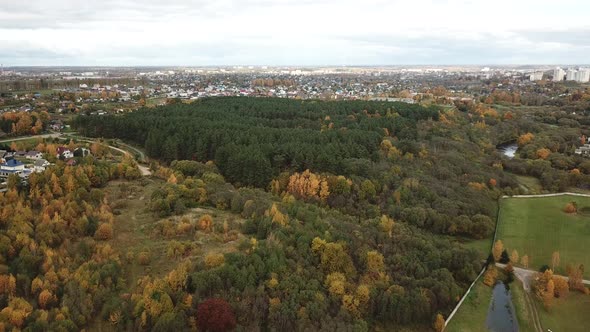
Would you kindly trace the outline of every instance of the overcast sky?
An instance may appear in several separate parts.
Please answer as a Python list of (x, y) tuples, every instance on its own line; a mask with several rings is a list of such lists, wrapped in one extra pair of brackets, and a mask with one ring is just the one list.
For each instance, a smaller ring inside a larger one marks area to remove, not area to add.
[(177, 66), (228, 65), (385, 65), (418, 64), (590, 64), (590, 0), (503, 0), (476, 1), (460, 0), (277, 0), (105, 0), (91, 1), (69, 0), (0, 0), (0, 62), (6, 66), (23, 65), (169, 65)]

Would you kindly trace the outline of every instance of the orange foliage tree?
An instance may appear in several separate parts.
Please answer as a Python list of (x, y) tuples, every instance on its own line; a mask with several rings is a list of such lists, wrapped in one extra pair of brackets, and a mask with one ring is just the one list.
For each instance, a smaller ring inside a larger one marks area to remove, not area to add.
[(529, 143), (533, 140), (534, 136), (531, 132), (524, 134), (519, 136), (519, 137), (517, 140), (517, 142), (519, 146), (523, 146)]
[(298, 198), (305, 199), (318, 199), (325, 201), (328, 197), (330, 193), (329, 191), (328, 182), (319, 175), (313, 173), (309, 170), (307, 170), (302, 173), (295, 173), (290, 176), (287, 191)]
[(567, 203), (564, 208), (563, 211), (570, 214), (578, 212), (577, 211), (577, 203), (574, 201)]

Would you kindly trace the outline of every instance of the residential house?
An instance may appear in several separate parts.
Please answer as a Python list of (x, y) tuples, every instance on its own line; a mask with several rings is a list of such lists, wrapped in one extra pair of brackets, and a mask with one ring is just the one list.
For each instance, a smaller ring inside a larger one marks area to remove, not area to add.
[(28, 154), (27, 153), (26, 151), (15, 151), (17, 152), (13, 155), (16, 157), (24, 157)]
[(35, 171), (33, 172), (41, 172), (45, 171), (46, 167), (50, 165), (50, 164), (47, 160), (43, 159), (37, 159), (34, 164), (33, 170)]
[(0, 164), (0, 177), (7, 177), (12, 174), (19, 174), (25, 171), (25, 166), (22, 162), (12, 159), (10, 160), (9, 160), (4, 163)]
[(28, 159), (36, 160), (44, 158), (42, 153), (38, 151), (33, 150), (27, 152), (25, 158)]
[(57, 158), (60, 159), (69, 159), (74, 157), (72, 151), (65, 147), (58, 147), (57, 150)]
[(89, 149), (81, 147), (82, 148), (76, 148), (73, 153), (74, 156), (77, 157), (85, 157), (91, 155), (91, 151)]
[(587, 143), (580, 147), (575, 149), (575, 154), (578, 154), (586, 157), (590, 156), (590, 144)]
[(62, 122), (58, 120), (59, 121), (54, 121), (54, 122), (50, 124), (50, 128), (55, 131), (61, 131), (64, 127), (63, 123)]

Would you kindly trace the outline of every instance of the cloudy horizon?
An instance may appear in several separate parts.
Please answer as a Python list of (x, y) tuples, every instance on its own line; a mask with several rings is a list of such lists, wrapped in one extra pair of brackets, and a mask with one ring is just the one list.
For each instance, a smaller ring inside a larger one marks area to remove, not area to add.
[(374, 0), (358, 1), (230, 0), (206, 1), (170, 0), (164, 3), (154, 0), (138, 2), (127, 0), (109, 0), (93, 3), (84, 3), (68, 0), (24, 0), (20, 2), (0, 0), (0, 62), (6, 66), (183, 66), (260, 65), (279, 66), (292, 65), (307, 66), (330, 65), (363, 66), (380, 65), (461, 65), (590, 64), (590, 4), (580, 0), (548, 1), (507, 1), (430, 0), (398, 1)]

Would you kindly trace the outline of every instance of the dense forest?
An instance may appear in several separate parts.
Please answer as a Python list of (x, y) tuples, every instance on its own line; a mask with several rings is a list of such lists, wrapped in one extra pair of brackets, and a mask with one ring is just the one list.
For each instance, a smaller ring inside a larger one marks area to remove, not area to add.
[(78, 118), (78, 127), (82, 133), (88, 136), (119, 137), (145, 146), (148, 156), (167, 161), (187, 159), (202, 161), (215, 160), (226, 177), (233, 183), (263, 187), (282, 170), (302, 171), (306, 169), (351, 175), (355, 172), (349, 167), (364, 160), (374, 162), (378, 160), (379, 144), (383, 136), (392, 135), (408, 143), (416, 138), (416, 121), (432, 118), (436, 120), (439, 113), (434, 109), (422, 109), (417, 106), (406, 106), (396, 109), (382, 104), (361, 102), (331, 103), (311, 102), (294, 102), (277, 99), (227, 98), (222, 100), (209, 99), (190, 106), (179, 104), (167, 107), (164, 112), (140, 111), (126, 117)]
[[(99, 320), (117, 330), (197, 330), (205, 331), (248, 330), (430, 330), (441, 313), (445, 318), (482, 267), (481, 254), (461, 243), (490, 237), (494, 229), (498, 196), (524, 192), (512, 173), (538, 176), (546, 188), (584, 185), (590, 171), (582, 158), (571, 156), (571, 149), (580, 144), (579, 128), (562, 113), (543, 121), (542, 114), (520, 114), (471, 105), (449, 108), (378, 102), (331, 102), (241, 98), (213, 98), (187, 104), (176, 104), (114, 116), (78, 116), (73, 124), (82, 135), (121, 139), (143, 147), (152, 159), (152, 178), (135, 180), (139, 175), (133, 160), (111, 163), (96, 153), (73, 168), (57, 160), (55, 166), (23, 183), (10, 179), (8, 192), (1, 194), (0, 255), (0, 327), (6, 329), (76, 331), (85, 328), (95, 329)], [(119, 252), (113, 238), (119, 223), (130, 222), (116, 217), (127, 207), (101, 190), (112, 179), (128, 179), (128, 185), (145, 187), (147, 182), (158, 184), (142, 204), (158, 222), (137, 232), (147, 232), (154, 242), (165, 237), (167, 245), (151, 248), (151, 252)], [(496, 151), (496, 144), (518, 140), (520, 157), (510, 161)], [(162, 273), (152, 273), (149, 255), (165, 256), (173, 268)], [(232, 245), (232, 251), (202, 253), (204, 239), (214, 239), (219, 246)], [(228, 220), (212, 214), (194, 218), (192, 212), (205, 209), (236, 216)], [(550, 131), (545, 121), (559, 124)], [(137, 276), (137, 264), (146, 268)]]
[[(140, 174), (134, 161), (128, 158), (119, 163), (96, 160), (92, 157), (76, 158), (79, 165), (72, 167), (52, 156), (57, 164), (40, 173), (32, 173), (27, 181), (22, 181), (18, 175), (9, 175), (6, 190), (0, 193), (0, 309), (0, 330), (51, 331), (77, 331), (88, 325), (102, 306), (118, 296), (118, 290), (122, 280), (120, 262), (106, 241), (112, 237), (114, 216), (102, 188), (108, 181), (124, 178), (130, 180), (139, 178)], [(53, 144), (39, 143), (36, 147), (41, 151), (53, 148)], [(72, 142), (70, 147), (79, 147)]]

